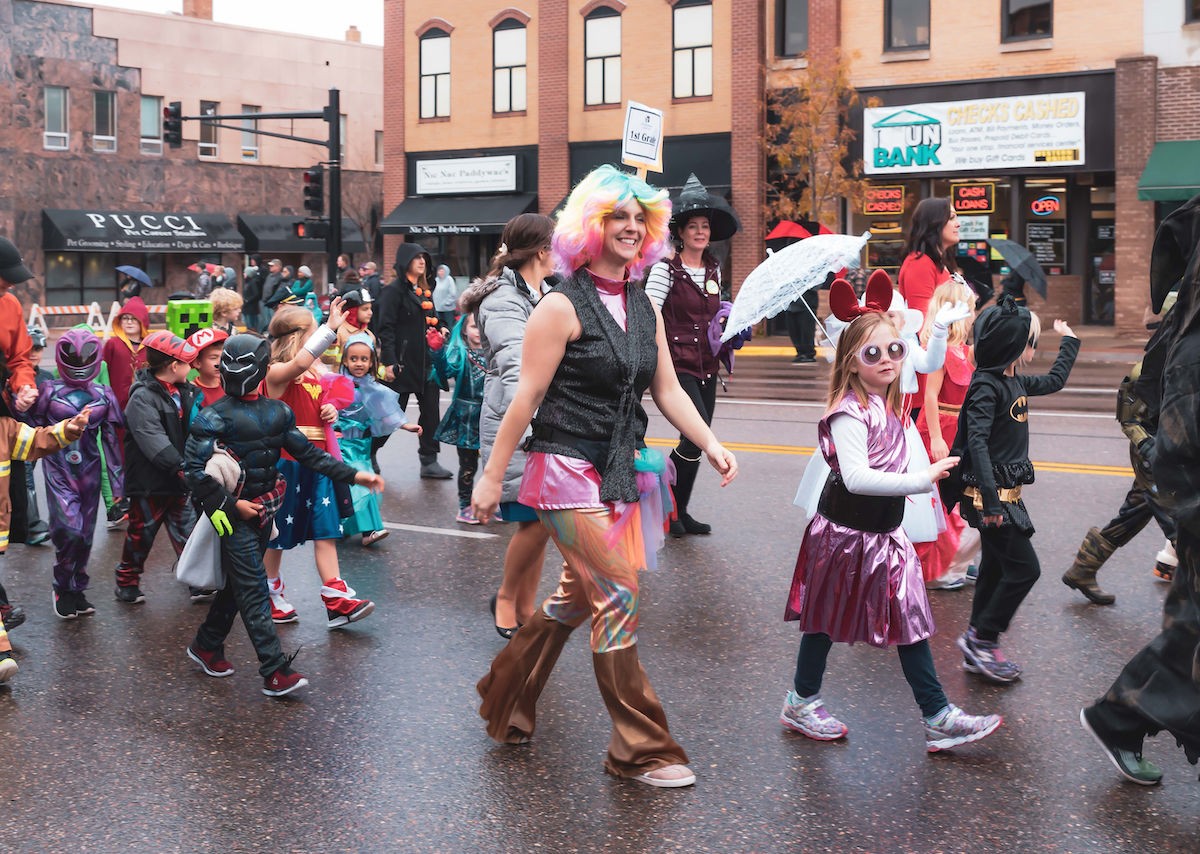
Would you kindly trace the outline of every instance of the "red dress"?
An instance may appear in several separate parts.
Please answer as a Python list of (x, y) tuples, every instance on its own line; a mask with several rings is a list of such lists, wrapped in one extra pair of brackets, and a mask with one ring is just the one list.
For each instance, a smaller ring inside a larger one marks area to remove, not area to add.
[[(943, 369), (943, 380), (938, 396), (938, 417), (943, 439), (948, 448), (953, 446), (957, 430), (958, 412), (964, 400), (974, 369), (970, 356), (970, 348), (964, 344), (948, 346)], [(934, 581), (947, 573), (959, 548), (965, 526), (956, 506), (946, 512), (946, 529), (935, 542), (915, 543), (914, 547), (921, 562), (923, 577), (926, 582)], [(927, 407), (922, 406), (916, 422), (917, 429), (932, 460), (931, 440), (927, 418), (932, 416)]]
[[(319, 400), (322, 390), (320, 380), (305, 374), (289, 384), (278, 399), (285, 404), (293, 411), (298, 429), (320, 450), (327, 450), (324, 423), (320, 417), (320, 405)], [(281, 454), (284, 459), (293, 460), (292, 456), (285, 451)]]
[[(936, 288), (950, 279), (950, 273), (937, 262), (928, 256), (914, 252), (909, 254), (900, 267), (897, 280), (897, 288), (904, 299), (908, 309), (920, 311), (924, 317), (927, 313), (929, 303)], [(916, 394), (907, 396), (905, 403), (905, 411), (924, 406), (925, 375), (917, 373), (918, 390)]]

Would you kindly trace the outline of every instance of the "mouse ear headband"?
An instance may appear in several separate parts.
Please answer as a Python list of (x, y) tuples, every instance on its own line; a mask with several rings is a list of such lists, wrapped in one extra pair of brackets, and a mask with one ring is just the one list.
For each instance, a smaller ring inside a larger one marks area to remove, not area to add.
[(830, 308), (835, 317), (844, 322), (850, 322), (867, 313), (886, 313), (891, 306), (893, 289), (891, 280), (887, 273), (882, 270), (876, 270), (869, 278), (864, 298), (864, 304), (860, 305), (852, 287), (845, 279), (836, 279), (830, 287), (829, 300)]

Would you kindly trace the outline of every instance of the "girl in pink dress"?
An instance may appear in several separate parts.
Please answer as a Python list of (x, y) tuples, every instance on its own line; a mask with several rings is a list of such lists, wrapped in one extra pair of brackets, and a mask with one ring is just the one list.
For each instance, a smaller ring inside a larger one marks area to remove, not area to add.
[(905, 495), (931, 491), (959, 460), (948, 456), (921, 471), (907, 472), (908, 454), (901, 417), (900, 368), (908, 348), (885, 313), (891, 299), (891, 286), (868, 287), (865, 306), (860, 307), (848, 282), (838, 279), (830, 289), (830, 306), (837, 318), (850, 323), (839, 338), (830, 385), (829, 408), (818, 425), (820, 450), (831, 468), (817, 512), (805, 530), (788, 599), (785, 619), (797, 621), (803, 633), (792, 690), (787, 693), (780, 721), (787, 728), (820, 741), (843, 739), (849, 729), (825, 708), (819, 691), (832, 642), (865, 642), (878, 647), (896, 646), (902, 667), (923, 716), (927, 750), (935, 752), (984, 738), (1002, 724), (999, 715), (971, 716), (948, 702), (936, 673), (928, 640), (935, 630), (916, 554), (902, 527)]
[[(948, 456), (956, 438), (959, 413), (974, 370), (973, 356), (967, 341), (974, 319), (973, 311), (970, 316), (951, 325), (948, 331), (947, 345), (943, 368), (926, 376), (924, 401), (916, 421), (916, 426), (931, 461), (935, 462)], [(926, 584), (931, 589), (958, 589), (963, 586), (969, 560), (978, 551), (979, 533), (966, 525), (956, 507), (945, 508), (946, 528), (935, 541), (914, 543)], [(933, 317), (944, 306), (963, 302), (970, 305), (975, 297), (968, 286), (958, 280), (951, 280), (937, 287), (929, 304), (929, 316)], [(921, 339), (928, 340), (932, 332), (932, 323), (927, 320)]]

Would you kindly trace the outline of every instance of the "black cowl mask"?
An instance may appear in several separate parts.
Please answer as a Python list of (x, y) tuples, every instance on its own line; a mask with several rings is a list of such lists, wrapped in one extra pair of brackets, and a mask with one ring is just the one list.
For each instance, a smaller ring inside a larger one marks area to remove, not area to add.
[(976, 320), (974, 326), (975, 357), (977, 370), (1001, 373), (1020, 358), (1028, 342), (1031, 326), (1031, 317), (1028, 309), (1017, 305), (1009, 294), (1003, 294), (997, 304), (985, 310)]

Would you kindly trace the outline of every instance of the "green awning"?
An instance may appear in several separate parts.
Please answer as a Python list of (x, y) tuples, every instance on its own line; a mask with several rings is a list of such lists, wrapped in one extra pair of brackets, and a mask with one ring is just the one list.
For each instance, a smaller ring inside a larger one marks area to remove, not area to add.
[(1200, 193), (1200, 140), (1156, 142), (1138, 184), (1138, 199), (1145, 201), (1185, 201)]

